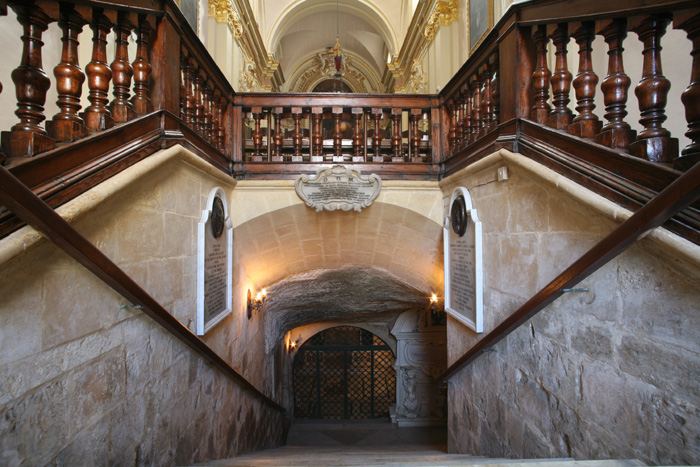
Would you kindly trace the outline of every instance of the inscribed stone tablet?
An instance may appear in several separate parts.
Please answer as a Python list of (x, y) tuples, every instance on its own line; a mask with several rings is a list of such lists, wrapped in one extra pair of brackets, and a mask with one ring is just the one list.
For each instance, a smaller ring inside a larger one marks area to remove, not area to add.
[(347, 211), (353, 209), (359, 212), (363, 208), (370, 206), (381, 190), (381, 180), (379, 176), (373, 174), (368, 177), (362, 177), (358, 171), (341, 165), (336, 165), (330, 168), (323, 168), (318, 170), (315, 176), (301, 175), (296, 179), (295, 186), (297, 193), (308, 206), (315, 208), (318, 213), (324, 209), (331, 211), (336, 210)]

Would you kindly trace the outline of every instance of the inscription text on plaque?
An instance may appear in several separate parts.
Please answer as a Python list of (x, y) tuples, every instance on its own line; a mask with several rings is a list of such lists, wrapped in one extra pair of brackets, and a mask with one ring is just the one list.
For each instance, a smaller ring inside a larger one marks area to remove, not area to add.
[(301, 175), (295, 180), (295, 186), (297, 193), (308, 206), (315, 208), (318, 213), (324, 209), (331, 211), (338, 210), (348, 211), (352, 209), (359, 212), (363, 208), (369, 207), (379, 194), (381, 187), (381, 178), (375, 174), (363, 178), (357, 170), (341, 165), (336, 165), (330, 168), (323, 168), (318, 170), (315, 176)]

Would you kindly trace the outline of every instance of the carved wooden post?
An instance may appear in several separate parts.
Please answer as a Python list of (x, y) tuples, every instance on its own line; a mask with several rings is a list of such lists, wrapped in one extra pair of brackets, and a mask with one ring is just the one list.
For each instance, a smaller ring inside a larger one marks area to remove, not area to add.
[(113, 76), (113, 94), (115, 98), (111, 102), (109, 107), (115, 122), (120, 123), (126, 122), (134, 118), (136, 114), (132, 104), (129, 100), (130, 96), (131, 81), (134, 73), (128, 57), (128, 40), (131, 32), (135, 27), (128, 14), (120, 12), (118, 16), (117, 24), (114, 29), (116, 34), (115, 47), (115, 58), (111, 65)]
[(483, 130), (484, 135), (488, 133), (492, 129), (493, 111), (493, 105), (491, 101), (491, 71), (488, 62), (483, 65), (481, 76), (483, 82), (482, 95), (482, 108)]
[(692, 42), (692, 64), (690, 82), (689, 86), (682, 92), (681, 99), (685, 107), (685, 114), (688, 125), (688, 130), (685, 134), (692, 142), (682, 150), (681, 155), (674, 163), (675, 169), (686, 170), (700, 160), (700, 15), (688, 12), (682, 12), (674, 15), (674, 27), (686, 31), (688, 37)]
[(598, 77), (592, 68), (592, 43), (595, 37), (594, 24), (590, 22), (581, 23), (572, 35), (575, 39), (579, 48), (579, 65), (577, 75), (573, 82), (577, 103), (576, 109), (578, 113), (569, 127), (569, 132), (579, 137), (592, 138), (600, 131), (602, 124), (593, 112), (595, 105), (594, 101)]
[[(134, 81), (134, 96), (130, 99), (137, 116), (144, 115), (153, 111), (153, 107), (150, 96), (150, 78), (152, 70), (148, 55), (149, 44), (152, 28), (145, 15), (139, 15), (139, 22), (137, 30), (137, 37), (136, 42), (137, 46), (136, 57), (132, 65), (134, 73), (133, 77)], [(186, 69), (187, 63), (186, 59), (181, 59), (181, 68)], [(184, 109), (185, 103), (181, 101), (181, 105)]]
[(473, 82), (473, 87), (472, 85), (473, 92), (472, 115), (473, 141), (478, 140), (482, 135), (482, 121), (481, 96), (482, 92), (481, 90), (482, 84), (477, 73)]
[(464, 111), (465, 103), (465, 96), (462, 90), (459, 90), (456, 94), (456, 100), (458, 108), (458, 125), (457, 130), (460, 149), (466, 146), (466, 120)]
[(333, 137), (334, 145), (334, 161), (342, 160), (342, 143), (341, 120), (343, 112), (343, 107), (332, 107), (332, 113), (334, 121), (334, 133)]
[(218, 129), (217, 146), (222, 152), (226, 151), (227, 138), (226, 115), (226, 110), (228, 102), (225, 97), (222, 96), (217, 99), (216, 103), (218, 110)]
[(546, 32), (546, 26), (539, 26), (532, 35), (536, 45), (536, 68), (533, 73), (534, 103), (531, 113), (531, 118), (538, 123), (545, 123), (550, 113), (551, 109), (548, 102), (549, 98), (549, 89), (551, 73), (547, 65), (547, 50), (548, 38)]
[(491, 127), (493, 129), (497, 128), (500, 122), (500, 85), (499, 78), (500, 74), (499, 61), (499, 56), (497, 52), (493, 57), (491, 87), (492, 118)]
[(403, 162), (402, 151), (402, 123), (401, 121), (403, 112), (403, 108), (391, 108), (392, 130), (392, 136), (391, 140), (393, 153), (392, 162)]
[(362, 133), (362, 126), (361, 121), (364, 114), (363, 108), (352, 108), (351, 112), (353, 119), (353, 145), (354, 151), (353, 162), (362, 162), (364, 158), (363, 156), (364, 152), (364, 139)]
[(292, 107), (291, 111), (294, 122), (293, 144), (293, 148), (294, 152), (292, 157), (292, 161), (296, 161), (300, 162), (303, 160), (302, 153), (302, 136), (300, 123), (303, 115), (303, 109), (300, 107)]
[(323, 162), (323, 138), (321, 132), (321, 123), (323, 115), (323, 108), (319, 107), (312, 107), (311, 111), (312, 119), (312, 141), (311, 162)]
[(254, 153), (252, 157), (252, 162), (262, 162), (262, 150), (261, 152), (263, 137), (261, 129), (260, 122), (262, 115), (262, 107), (253, 107), (251, 111), (254, 122), (253, 141), (254, 149)]
[(60, 110), (51, 120), (46, 122), (46, 128), (50, 136), (58, 142), (73, 141), (87, 136), (89, 132), (83, 119), (78, 116), (78, 112), (81, 108), (80, 99), (85, 76), (78, 64), (78, 48), (79, 42), (78, 37), (87, 21), (86, 17), (82, 15), (80, 11), (64, 4), (60, 13), (59, 25), (63, 32), (62, 39), (63, 44), (61, 61), (54, 69), (58, 97), (57, 104)]
[(630, 154), (655, 162), (671, 162), (678, 157), (678, 138), (671, 138), (671, 133), (662, 126), (667, 117), (665, 113), (668, 92), (671, 86), (670, 82), (663, 74), (661, 60), (661, 38), (665, 34), (667, 25), (671, 22), (670, 16), (655, 15), (642, 20), (636, 20), (630, 25), (632, 30), (636, 32), (644, 45), (643, 53), (644, 57), (642, 79), (635, 89), (635, 93), (638, 99), (640, 111), (640, 122), (645, 129), (638, 134), (637, 140), (630, 144)]
[(373, 162), (383, 162), (383, 158), (381, 152), (381, 145), (382, 139), (380, 125), (380, 121), (383, 113), (383, 109), (379, 108), (374, 108), (371, 110), (374, 122), (374, 128), (373, 145), (374, 151)]
[(15, 113), (20, 121), (12, 127), (9, 132), (2, 132), (2, 149), (7, 157), (14, 157), (33, 156), (55, 147), (55, 142), (39, 124), (46, 118), (43, 113), (46, 99), (46, 93), (50, 86), (50, 80), (42, 68), (42, 34), (53, 19), (35, 4), (29, 6), (12, 6), (17, 15), (17, 19), (23, 28), (22, 40), (23, 44), (21, 63), (11, 74), (12, 80), (16, 87), (17, 109)]
[(273, 145), (272, 150), (272, 161), (279, 162), (283, 161), (282, 154), (283, 136), (281, 126), (281, 121), (283, 117), (283, 113), (284, 109), (281, 107), (276, 107), (271, 110), (274, 116), (274, 136), (272, 141)]
[(93, 17), (90, 26), (93, 31), (93, 47), (92, 60), (86, 67), (89, 91), (88, 98), (91, 104), (85, 110), (81, 116), (90, 130), (98, 131), (110, 128), (114, 125), (113, 117), (107, 106), (109, 101), (108, 97), (109, 83), (112, 78), (112, 71), (106, 62), (106, 50), (107, 42), (106, 38), (112, 27), (112, 21), (97, 8), (93, 13)]
[(553, 95), (553, 108), (547, 120), (547, 125), (553, 128), (567, 130), (572, 121), (572, 111), (568, 107), (570, 100), (569, 96), (571, 87), (572, 75), (568, 70), (567, 57), (567, 45), (569, 40), (568, 31), (568, 27), (566, 23), (561, 23), (557, 25), (548, 25), (547, 30), (555, 48), (555, 70), (551, 78), (551, 82)]
[(184, 75), (184, 81), (186, 93), (185, 104), (185, 122), (190, 128), (195, 129), (195, 100), (193, 87), (195, 70), (194, 59), (191, 57), (187, 57)]
[(626, 20), (622, 19), (606, 21), (597, 23), (597, 34), (603, 35), (609, 48), (608, 74), (600, 85), (604, 95), (605, 108), (606, 112), (604, 116), (608, 122), (595, 137), (596, 142), (615, 149), (627, 150), (630, 143), (634, 140), (636, 133), (623, 119), (627, 114), (626, 108), (627, 94), (631, 81), (624, 71), (622, 44), (627, 34)]
[(203, 135), (204, 123), (204, 106), (202, 100), (202, 92), (203, 78), (201, 70), (197, 70), (194, 74), (193, 78), (194, 88), (194, 127), (195, 131), (201, 135)]
[(410, 159), (411, 162), (421, 162), (422, 160), (420, 150), (420, 145), (421, 139), (418, 126), (420, 121), (422, 117), (422, 109), (411, 109), (409, 119), (410, 123), (411, 141), (411, 146), (413, 153)]
[(211, 109), (212, 91), (211, 82), (205, 79), (204, 78), (202, 86), (203, 106), (202, 133), (202, 135), (207, 141), (211, 141), (212, 137), (212, 113)]
[(465, 128), (464, 145), (467, 146), (474, 140), (473, 134), (474, 130), (473, 118), (472, 111), (473, 111), (472, 104), (473, 95), (472, 90), (471, 83), (466, 83), (463, 89), (465, 100)]
[(457, 135), (458, 129), (458, 115), (457, 102), (453, 99), (449, 101), (448, 107), (449, 115), (450, 115), (449, 122), (449, 133), (448, 138), (450, 151), (454, 153), (458, 150), (458, 139)]

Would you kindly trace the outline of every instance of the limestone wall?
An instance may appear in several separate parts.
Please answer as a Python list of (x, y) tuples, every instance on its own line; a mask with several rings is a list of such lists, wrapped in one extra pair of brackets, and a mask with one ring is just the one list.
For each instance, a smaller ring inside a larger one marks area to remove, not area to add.
[[(700, 269), (687, 258), (697, 257), (699, 249), (657, 231), (579, 284), (589, 292), (567, 293), (455, 376), (449, 384), (449, 452), (512, 457), (636, 458), (651, 464), (700, 463), (700, 392), (697, 385), (700, 366)], [(602, 212), (614, 215), (617, 209), (592, 194), (566, 194), (563, 181), (546, 169), (520, 162), (517, 155), (503, 153), (506, 157), (494, 155), (479, 168), (444, 181), (442, 185), (446, 198), (458, 184), (468, 187), (484, 228), (484, 334), (478, 335), (451, 318), (448, 324), (449, 362), (457, 358), (618, 224)], [(497, 167), (507, 165), (511, 175), (507, 181), (492, 182)]]
[[(279, 445), (283, 435), (281, 414), (267, 408), (138, 310), (121, 307), (129, 303), (50, 243), (39, 239), (32, 229), (26, 228), (0, 242), (0, 343), (0, 465), (183, 465)], [(115, 177), (60, 210), (80, 232), (119, 265), (186, 326), (195, 330), (196, 290), (196, 228), (210, 188), (221, 185), (230, 201), (234, 182), (178, 146), (151, 157)], [(264, 378), (260, 334), (261, 321), (243, 322), (244, 307), (238, 298), (233, 313), (205, 337), (206, 342), (261, 389)]]

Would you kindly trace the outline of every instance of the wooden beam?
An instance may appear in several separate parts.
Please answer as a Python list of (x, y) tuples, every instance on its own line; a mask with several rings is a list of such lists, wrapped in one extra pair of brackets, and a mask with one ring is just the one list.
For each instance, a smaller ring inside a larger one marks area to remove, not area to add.
[(490, 348), (563, 294), (563, 289), (571, 288), (627, 249), (643, 237), (652, 229), (661, 225), (672, 216), (700, 198), (700, 164), (696, 164), (641, 208), (530, 299), (458, 359), (438, 378), (438, 382), (443, 383), (481, 355), (484, 350)]
[(0, 202), (28, 224), (34, 227), (66, 253), (85, 267), (118, 293), (133, 304), (141, 307), (142, 311), (198, 354), (218, 368), (243, 388), (262, 400), (266, 404), (280, 411), (286, 411), (283, 407), (261, 392), (233, 368), (213, 350), (174, 317), (112, 261), (61, 217), (56, 212), (16, 178), (5, 167), (0, 167)]

